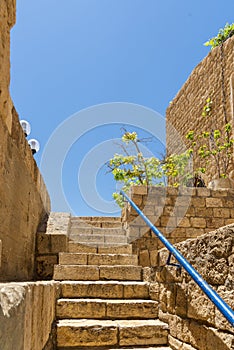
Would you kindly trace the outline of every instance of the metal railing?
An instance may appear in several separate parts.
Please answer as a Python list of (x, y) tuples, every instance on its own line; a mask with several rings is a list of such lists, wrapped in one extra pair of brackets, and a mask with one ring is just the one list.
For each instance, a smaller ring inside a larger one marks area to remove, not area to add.
[(165, 246), (169, 251), (176, 259), (179, 263), (181, 267), (183, 267), (202, 290), (218, 309), (222, 314), (229, 322), (234, 327), (234, 312), (220, 296), (210, 286), (202, 277), (192, 266), (183, 256), (164, 236), (151, 222), (143, 213), (133, 201), (122, 191), (120, 191), (121, 195), (128, 201), (135, 210), (142, 218), (149, 227)]

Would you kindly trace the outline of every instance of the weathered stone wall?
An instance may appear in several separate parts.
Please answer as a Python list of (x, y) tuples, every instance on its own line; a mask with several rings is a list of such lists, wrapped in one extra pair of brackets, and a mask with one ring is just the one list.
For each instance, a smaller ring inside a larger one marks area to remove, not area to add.
[(43, 224), (41, 228), (37, 233), (36, 250), (36, 275), (37, 279), (44, 280), (49, 280), (53, 278), (53, 271), (54, 265), (58, 264), (59, 252), (64, 252), (68, 251), (68, 239), (70, 231), (70, 219), (71, 215), (68, 213), (64, 213), (52, 212), (49, 217), (46, 227)]
[[(168, 256), (166, 249), (162, 249), (158, 255), (157, 267), (153, 268), (144, 268), (145, 280), (152, 281), (152, 288), (155, 292), (155, 299), (160, 300), (159, 313), (159, 318), (169, 323), (170, 335), (169, 339), (172, 349), (225, 350), (229, 350), (234, 348), (234, 329), (190, 277), (184, 269), (177, 269), (176, 267), (166, 265), (166, 261)], [(234, 225), (232, 224), (209, 233), (205, 234), (196, 239), (191, 239), (175, 245), (178, 250), (225, 301), (234, 310), (233, 276), (234, 270)]]
[[(167, 149), (169, 153), (181, 152), (179, 143), (174, 131), (170, 126), (172, 125), (182, 137), (183, 142), (186, 143), (185, 136), (191, 129), (198, 133), (204, 130), (209, 131), (219, 128), (222, 128), (225, 124), (225, 114), (227, 120), (233, 125), (234, 116), (233, 113), (233, 90), (234, 86), (233, 82), (234, 78), (234, 36), (229, 39), (222, 46), (213, 49), (193, 71), (183, 86), (169, 106), (166, 113), (167, 129)], [(212, 111), (212, 115), (205, 118), (201, 116), (203, 108), (209, 96), (213, 100)], [(214, 177), (215, 171), (213, 164), (208, 170), (206, 180), (207, 181)]]
[(12, 104), (9, 93), (10, 71), (10, 30), (15, 21), (15, 0), (1, 0), (0, 5), (0, 223), (0, 239), (2, 247), (1, 251), (0, 276), (0, 281), (25, 280), (32, 279), (34, 274), (34, 260), (36, 232), (39, 224), (50, 211), (50, 201), (45, 186), (19, 122), (18, 116)]
[[(150, 220), (169, 240), (173, 244), (183, 241), (189, 238), (194, 238), (212, 230), (229, 224), (234, 223), (234, 190), (212, 190), (205, 188), (188, 188), (184, 187), (178, 188), (167, 187), (169, 188), (140, 186), (133, 186), (129, 195), (134, 202), (142, 209), (144, 213)], [(156, 265), (156, 261), (157, 251), (163, 247), (162, 243), (155, 236), (141, 218), (130, 205), (127, 205), (123, 212), (123, 221), (129, 237), (129, 240), (133, 242), (134, 250), (138, 253), (140, 266), (152, 266)]]
[(51, 350), (57, 348), (52, 344), (56, 342), (53, 336), (54, 331), (53, 327), (53, 323), (55, 319), (55, 311), (56, 299), (59, 294), (59, 284), (53, 281), (49, 282), (36, 282), (4, 283), (0, 284), (0, 346), (1, 350), (10, 350), (14, 349), (21, 350), (27, 350), (31, 349), (36, 350), (40, 350), (44, 349)]

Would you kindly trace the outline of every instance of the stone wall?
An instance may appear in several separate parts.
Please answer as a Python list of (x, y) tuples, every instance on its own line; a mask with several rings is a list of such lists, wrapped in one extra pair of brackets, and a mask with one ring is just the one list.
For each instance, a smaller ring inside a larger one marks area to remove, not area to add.
[[(184, 143), (186, 143), (185, 135), (191, 130), (198, 132), (205, 130), (210, 131), (221, 127), (225, 125), (225, 117), (233, 126), (234, 117), (233, 113), (234, 109), (233, 107), (234, 71), (234, 36), (229, 39), (222, 46), (213, 49), (193, 71), (187, 80), (169, 106), (166, 113), (167, 129), (167, 149), (169, 153), (181, 152), (181, 148), (171, 124), (181, 136)], [(212, 109), (212, 115), (205, 118), (201, 116), (203, 107), (208, 97), (211, 97), (213, 102)], [(209, 167), (206, 180), (208, 182), (215, 173), (213, 165)]]
[(35, 244), (37, 228), (40, 223), (50, 211), (50, 201), (41, 175), (33, 158), (32, 153), (20, 125), (18, 116), (13, 106), (9, 93), (10, 71), (10, 30), (15, 21), (15, 0), (1, 0), (0, 5), (0, 112), (0, 223), (1, 258), (0, 269), (0, 280), (5, 281), (28, 280), (33, 278), (35, 265), (34, 267)]
[(68, 242), (70, 230), (70, 219), (71, 215), (68, 213), (62, 213), (54, 212), (50, 214), (48, 221), (46, 226), (42, 225), (40, 229), (37, 233), (36, 250), (36, 275), (37, 279), (44, 280), (49, 280), (53, 278), (53, 273), (54, 265), (58, 264), (59, 252), (68, 252)]
[[(179, 269), (174, 266), (170, 266), (166, 265), (166, 260), (168, 256), (166, 249), (162, 249), (158, 255), (157, 267), (153, 268), (144, 268), (145, 280), (151, 281), (155, 299), (160, 301), (159, 311), (159, 318), (169, 323), (170, 334), (169, 341), (172, 349), (177, 350), (185, 349), (192, 350), (196, 349), (201, 350), (229, 350), (234, 348), (234, 329), (222, 315), (214, 305), (204, 294), (187, 273), (184, 269)], [(195, 239), (191, 239), (176, 245), (178, 250), (225, 301), (234, 310), (233, 276), (234, 270), (234, 225), (232, 224), (209, 233), (205, 234)]]
[(55, 319), (55, 311), (56, 299), (59, 294), (59, 284), (53, 281), (49, 282), (38, 282), (4, 283), (0, 284), (0, 346), (1, 350), (10, 350), (14, 349), (21, 350), (27, 350), (31, 349), (36, 350), (43, 350), (41, 349), (51, 350), (56, 348), (55, 344), (56, 340), (53, 336), (54, 332), (53, 323)]
[[(132, 200), (142, 209), (144, 213), (150, 220), (169, 240), (173, 244), (183, 241), (189, 238), (194, 238), (212, 230), (228, 224), (234, 223), (234, 190), (212, 190), (205, 188), (188, 188), (184, 187), (178, 188), (174, 188), (170, 187), (166, 188), (161, 187), (133, 186), (129, 195)], [(127, 234), (130, 242), (133, 241), (134, 250), (138, 253), (140, 266), (152, 266), (156, 265), (157, 250), (163, 247), (162, 243), (155, 236), (141, 218), (130, 205), (126, 205), (123, 214), (124, 225), (127, 230)]]

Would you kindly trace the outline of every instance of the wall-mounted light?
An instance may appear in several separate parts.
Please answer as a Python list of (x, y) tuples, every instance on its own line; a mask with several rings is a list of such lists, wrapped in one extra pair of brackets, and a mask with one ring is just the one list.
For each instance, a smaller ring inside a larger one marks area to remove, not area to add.
[(20, 120), (20, 123), (25, 135), (26, 138), (31, 132), (31, 127), (29, 123), (30, 122), (28, 122), (25, 120)]
[(32, 151), (32, 153), (33, 155), (39, 151), (40, 147), (40, 146), (39, 142), (35, 139), (30, 139), (28, 142), (29, 145)]

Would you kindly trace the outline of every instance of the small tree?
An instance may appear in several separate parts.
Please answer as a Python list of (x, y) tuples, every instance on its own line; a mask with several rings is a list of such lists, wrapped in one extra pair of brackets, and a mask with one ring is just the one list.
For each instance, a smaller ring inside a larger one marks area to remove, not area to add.
[[(169, 184), (176, 187), (182, 184), (186, 184), (188, 180), (191, 176), (188, 165), (190, 159), (191, 151), (187, 151), (179, 155), (173, 154), (162, 159), (155, 157), (144, 157), (139, 147), (139, 143), (143, 141), (138, 138), (137, 132), (130, 132), (125, 131), (122, 137), (122, 143), (120, 146), (122, 149), (124, 154), (115, 154), (113, 158), (108, 163), (108, 167), (112, 173), (116, 182), (122, 184), (122, 190), (126, 191), (133, 185), (151, 185), (164, 186)], [(121, 208), (124, 205), (122, 196), (117, 191), (113, 195), (113, 197)], [(129, 146), (133, 146), (133, 154), (129, 154)]]

